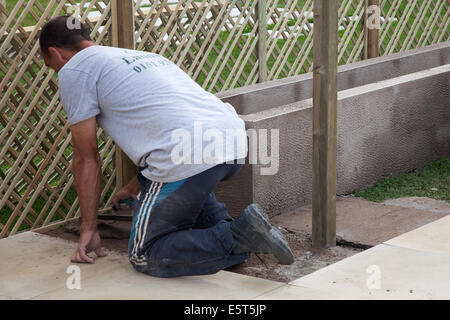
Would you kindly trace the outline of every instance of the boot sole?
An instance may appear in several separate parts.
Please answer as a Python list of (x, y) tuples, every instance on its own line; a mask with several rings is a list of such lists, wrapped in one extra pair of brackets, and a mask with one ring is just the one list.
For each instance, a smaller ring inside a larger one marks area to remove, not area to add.
[(265, 233), (270, 240), (270, 248), (271, 252), (277, 259), (280, 264), (288, 265), (294, 263), (294, 257), (292, 252), (284, 237), (279, 230), (271, 225), (267, 215), (257, 204), (252, 204), (247, 207), (248, 214), (250, 215), (255, 219), (251, 219), (251, 223), (252, 227), (262, 233)]
[(291, 265), (294, 261), (294, 256), (287, 242), (282, 234), (277, 228), (273, 227), (272, 227), (269, 233), (273, 236), (272, 237), (277, 239), (277, 241), (276, 250), (273, 251), (275, 256), (280, 264), (287, 265)]

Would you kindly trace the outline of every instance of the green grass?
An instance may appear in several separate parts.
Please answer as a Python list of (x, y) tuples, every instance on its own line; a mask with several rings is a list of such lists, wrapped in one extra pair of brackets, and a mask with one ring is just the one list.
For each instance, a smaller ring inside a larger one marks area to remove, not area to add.
[(355, 192), (355, 195), (374, 202), (381, 202), (385, 200), (394, 198), (415, 196), (420, 197), (427, 197), (439, 200), (450, 202), (450, 158), (444, 158), (444, 159), (430, 163), (419, 169), (409, 173), (403, 174), (393, 175), (387, 178), (374, 183), (366, 189)]
[[(29, 13), (27, 14), (22, 22), (23, 27), (35, 25), (37, 21), (36, 17), (40, 17), (41, 13), (36, 7), (34, 4), (32, 8), (33, 12), (37, 15), (34, 17), (30, 14)], [(18, 0), (6, 0), (6, 6), (9, 12), (11, 12), (17, 4)], [(39, 2), (42, 6), (45, 9), (48, 5), (50, 1), (51, 0), (39, 0)], [(53, 13), (56, 9), (58, 5), (57, 1), (56, 3), (51, 9), (51, 13)], [(21, 7), (16, 16), (18, 19), (24, 8), (25, 7)], [(60, 13), (61, 15), (66, 14), (64, 13), (66, 12), (62, 11)], [(80, 0), (76, 0), (74, 1), (78, 3), (82, 1)]]

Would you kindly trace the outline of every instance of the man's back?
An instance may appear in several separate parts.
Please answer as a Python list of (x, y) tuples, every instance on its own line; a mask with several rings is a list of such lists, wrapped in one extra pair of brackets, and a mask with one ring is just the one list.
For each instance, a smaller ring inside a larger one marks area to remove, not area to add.
[(223, 154), (216, 159), (219, 163), (247, 157), (247, 143), (237, 143), (237, 148), (226, 148), (231, 142), (226, 137), (226, 131), (240, 131), (245, 137), (245, 126), (232, 107), (204, 90), (176, 65), (160, 55), (138, 51), (99, 46), (92, 46), (77, 53), (59, 72), (59, 80), (61, 99), (68, 115), (69, 123), (73, 124), (96, 116), (99, 124), (137, 165), (148, 168), (141, 172), (151, 180), (168, 182), (183, 179), (213, 167), (212, 163), (189, 161), (182, 164), (175, 163), (171, 157), (172, 151), (180, 142), (175, 139), (173, 133), (181, 129), (191, 134), (192, 140), (186, 145), (194, 155), (195, 136), (200, 134), (203, 143), (203, 131), (214, 130), (216, 139), (221, 134), (224, 140), (217, 145), (224, 145)]

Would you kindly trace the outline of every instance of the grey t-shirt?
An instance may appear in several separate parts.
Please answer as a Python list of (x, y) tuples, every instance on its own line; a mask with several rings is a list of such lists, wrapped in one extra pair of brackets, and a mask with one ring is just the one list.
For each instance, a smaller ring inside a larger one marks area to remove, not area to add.
[(158, 54), (103, 46), (92, 46), (81, 51), (71, 58), (58, 74), (60, 97), (70, 125), (95, 117), (98, 123), (135, 164), (143, 169), (141, 173), (149, 179), (160, 182), (171, 182), (184, 179), (204, 171), (220, 163), (246, 158), (248, 150), (244, 121), (239, 118), (234, 108), (203, 89), (175, 64)]

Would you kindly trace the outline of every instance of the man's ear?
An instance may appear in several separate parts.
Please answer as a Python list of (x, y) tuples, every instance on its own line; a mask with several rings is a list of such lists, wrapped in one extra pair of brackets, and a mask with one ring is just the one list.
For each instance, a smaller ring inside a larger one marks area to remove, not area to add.
[(64, 61), (63, 56), (61, 50), (61, 49), (54, 47), (49, 47), (48, 50), (50, 58), (55, 59), (57, 61)]

